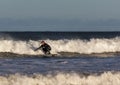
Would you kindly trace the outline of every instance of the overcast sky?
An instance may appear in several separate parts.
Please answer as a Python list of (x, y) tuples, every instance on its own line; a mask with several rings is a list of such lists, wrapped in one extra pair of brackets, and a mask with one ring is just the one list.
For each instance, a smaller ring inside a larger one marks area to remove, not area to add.
[[(113, 30), (119, 31), (120, 15), (120, 0), (0, 0), (0, 30), (16, 30), (16, 31), (23, 30), (30, 31), (28, 30), (37, 31), (59, 31), (60, 29), (64, 31), (64, 30), (78, 31), (91, 31), (110, 30), (114, 31)], [(40, 22), (37, 24), (33, 23), (34, 22)], [(22, 28), (21, 29), (17, 29), (17, 28), (17, 26), (19, 26), (18, 28)], [(33, 25), (30, 25), (32, 20), (32, 22)], [(100, 24), (98, 26), (98, 23), (102, 23)], [(70, 24), (73, 23), (73, 25)], [(112, 25), (109, 24), (113, 23), (112, 24)], [(41, 21), (43, 20), (44, 22)], [(97, 25), (96, 23), (97, 20)], [(50, 23), (53, 22), (52, 24)], [(91, 23), (92, 21), (92, 25)], [(105, 24), (106, 22), (106, 26)]]

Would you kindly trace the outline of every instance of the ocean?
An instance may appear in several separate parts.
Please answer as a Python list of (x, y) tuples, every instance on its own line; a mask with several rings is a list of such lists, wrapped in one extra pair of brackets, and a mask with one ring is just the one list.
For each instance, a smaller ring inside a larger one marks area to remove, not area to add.
[[(120, 85), (120, 32), (0, 32), (0, 85)], [(42, 50), (34, 51), (38, 46), (39, 48), (41, 40), (43, 40), (50, 45), (52, 49), (51, 52), (54, 56), (47, 56), (42, 53), (41, 51)]]

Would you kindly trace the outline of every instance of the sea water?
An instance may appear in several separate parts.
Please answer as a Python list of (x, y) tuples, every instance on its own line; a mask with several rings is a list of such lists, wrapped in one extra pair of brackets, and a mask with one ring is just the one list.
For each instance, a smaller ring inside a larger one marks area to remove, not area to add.
[[(4, 32), (0, 33), (0, 85), (120, 85), (120, 36), (119, 38), (120, 34), (119, 32)], [(34, 51), (34, 49), (40, 46), (40, 41), (43, 40), (47, 43), (52, 47), (51, 53), (55, 55), (53, 56), (45, 57), (41, 51)]]

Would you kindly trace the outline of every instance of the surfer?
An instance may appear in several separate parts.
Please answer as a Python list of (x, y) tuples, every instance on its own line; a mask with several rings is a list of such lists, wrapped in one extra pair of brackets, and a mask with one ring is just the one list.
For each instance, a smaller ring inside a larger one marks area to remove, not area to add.
[(40, 49), (44, 54), (52, 54), (50, 52), (51, 48), (50, 45), (48, 45), (45, 41), (41, 41), (41, 46), (34, 50), (36, 51)]

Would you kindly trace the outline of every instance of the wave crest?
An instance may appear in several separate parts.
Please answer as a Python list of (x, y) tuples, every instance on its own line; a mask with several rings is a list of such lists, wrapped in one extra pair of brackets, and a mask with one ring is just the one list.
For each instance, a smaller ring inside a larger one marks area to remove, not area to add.
[[(59, 52), (68, 52), (75, 53), (86, 54), (99, 53), (103, 53), (108, 52), (106, 53), (113, 52), (120, 52), (120, 38), (118, 37), (110, 39), (90, 39), (89, 41), (85, 40), (78, 39), (74, 40), (70, 39), (72, 40), (64, 39), (66, 40), (45, 40), (52, 48), (52, 49), (51, 53), (55, 54)], [(36, 41), (32, 40), (27, 41), (23, 41), (19, 40), (20, 41), (10, 40), (0, 40), (0, 52), (9, 52), (13, 53), (22, 54), (34, 55), (43, 54), (40, 50), (38, 51), (34, 51), (34, 49), (40, 46), (40, 40)]]

